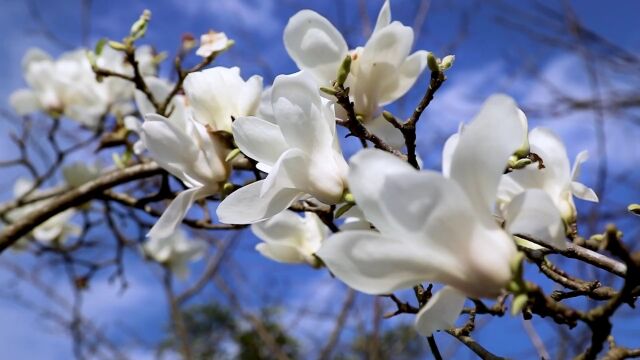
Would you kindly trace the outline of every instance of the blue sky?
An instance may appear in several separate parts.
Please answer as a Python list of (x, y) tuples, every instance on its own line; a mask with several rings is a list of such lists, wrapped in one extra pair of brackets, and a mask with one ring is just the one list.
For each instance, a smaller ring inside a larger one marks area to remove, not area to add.
[[(495, 2), (433, 1), (414, 48), (430, 50), (439, 55), (456, 38), (462, 39), (454, 51), (456, 61), (447, 81), (420, 125), (419, 151), (429, 167), (439, 168), (440, 147), (445, 138), (456, 130), (460, 122), (468, 121), (489, 94), (499, 91), (513, 95), (526, 108), (536, 110), (539, 104), (551, 101), (554, 96), (540, 79), (522, 70), (534, 64), (543, 78), (577, 98), (590, 96), (584, 62), (579, 57), (541, 44), (512, 29), (496, 23), (497, 18), (522, 20), (510, 6), (515, 4), (527, 14), (533, 13), (528, 2), (513, 2), (500, 6)], [(102, 37), (118, 39), (125, 35), (131, 22), (147, 7), (153, 12), (152, 22), (144, 42), (170, 53), (176, 48), (183, 33), (201, 34), (211, 29), (226, 32), (237, 44), (218, 64), (228, 66), (240, 66), (245, 77), (260, 73), (269, 84), (276, 74), (296, 72), (295, 64), (288, 58), (281, 39), (288, 18), (302, 8), (310, 8), (323, 14), (346, 33), (350, 46), (363, 45), (363, 20), (356, 0), (299, 1), (285, 0), (93, 0), (90, 44)], [(0, 32), (4, 37), (0, 53), (0, 98), (7, 99), (12, 91), (24, 85), (20, 69), (21, 58), (28, 47), (39, 46), (56, 55), (67, 49), (57, 46), (41, 34), (42, 25), (66, 43), (82, 46), (79, 34), (81, 13), (78, 0), (34, 1), (44, 24), (32, 21), (27, 0), (0, 0)], [(124, 328), (143, 336), (143, 342), (154, 343), (166, 324), (165, 305), (156, 294), (161, 290), (153, 269), (133, 261), (128, 269), (131, 287), (122, 294), (104, 279), (93, 286), (86, 299), (86, 313), (118, 338), (126, 339), (126, 333), (117, 335)], [(263, 292), (284, 291), (292, 303), (304, 304), (308, 293), (325, 301), (315, 301), (325, 310), (334, 310), (332, 297), (342, 297), (343, 287), (325, 274), (302, 268), (275, 264), (259, 257), (253, 250), (256, 239), (247, 234), (237, 245), (234, 259), (252, 264), (256, 270), (247, 273), (249, 283), (263, 285), (258, 288)], [(0, 298), (0, 346), (16, 358), (68, 359), (70, 352), (68, 341), (29, 311)], [(625, 184), (612, 182), (602, 208), (618, 210), (633, 201), (640, 201), (637, 173), (632, 171), (640, 154), (639, 128), (623, 114), (606, 114), (607, 149), (611, 174), (630, 174)], [(635, 54), (640, 52), (640, 35), (637, 24), (640, 2), (629, 0), (603, 6), (602, 0), (572, 1), (577, 16), (586, 27)], [(530, 116), (531, 127), (543, 124), (554, 129), (566, 140), (571, 158), (585, 148), (594, 154), (584, 169), (584, 182), (593, 185), (598, 162), (592, 112), (583, 112), (560, 117)], [(524, 333), (519, 319), (491, 322), (481, 336), (499, 354), (509, 354), (514, 344), (533, 355), (527, 336), (511, 336)], [(419, 2), (414, 0), (392, 0), (393, 18), (413, 26)], [(400, 116), (407, 116), (423, 91), (426, 79), (422, 79), (413, 91), (390, 109)], [(329, 328), (332, 320), (310, 317), (297, 328), (311, 336), (319, 328)], [(0, 141), (5, 158), (14, 153), (6, 135), (14, 126), (3, 120), (0, 124)], [(382, 1), (365, 1), (369, 23), (374, 22)], [(618, 331), (622, 339), (633, 340), (630, 330), (640, 326), (637, 321), (627, 321)], [(535, 321), (534, 325), (543, 338), (556, 336), (546, 321)], [(124, 339), (122, 345), (140, 358), (148, 356), (143, 347)], [(624, 222), (628, 236), (638, 235), (632, 219)], [(9, 185), (18, 174), (12, 173), (1, 180), (0, 185)], [(50, 280), (64, 289), (64, 282), (49, 273)], [(462, 19), (468, 20), (468, 31), (460, 32)], [(624, 79), (611, 78), (615, 85), (628, 85)], [(42, 301), (47, 300), (27, 289), (26, 294)], [(360, 295), (359, 301), (368, 305), (369, 298)], [(8, 110), (7, 100), (1, 100), (0, 107)], [(580, 203), (580, 210), (589, 211), (590, 207)], [(540, 30), (551, 31), (539, 21)], [(216, 295), (209, 289), (203, 297)], [(20, 262), (29, 263), (29, 259), (20, 256)], [(168, 66), (161, 75), (168, 75)]]

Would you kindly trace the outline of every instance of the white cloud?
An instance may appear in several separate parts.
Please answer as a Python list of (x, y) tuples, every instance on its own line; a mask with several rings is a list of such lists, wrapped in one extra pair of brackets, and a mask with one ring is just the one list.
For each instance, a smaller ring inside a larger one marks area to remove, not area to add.
[(240, 22), (243, 28), (253, 31), (258, 31), (263, 35), (267, 35), (272, 34), (280, 29), (281, 25), (278, 20), (274, 11), (276, 7), (275, 0), (219, 0), (215, 1), (205, 0), (184, 1), (180, 0), (174, 0), (176, 6), (191, 15), (197, 14), (203, 10), (215, 15), (219, 16), (223, 19)]

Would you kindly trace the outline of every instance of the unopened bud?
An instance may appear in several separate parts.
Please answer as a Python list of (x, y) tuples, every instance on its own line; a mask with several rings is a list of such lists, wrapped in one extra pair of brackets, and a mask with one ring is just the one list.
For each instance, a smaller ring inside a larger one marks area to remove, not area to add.
[(429, 68), (432, 72), (436, 72), (440, 71), (440, 66), (437, 58), (433, 53), (429, 52), (427, 54), (427, 64)]
[(225, 159), (226, 162), (230, 162), (241, 153), (240, 149), (239, 148), (235, 148), (229, 152)]
[(516, 161), (515, 162), (512, 166), (513, 169), (522, 169), (526, 167), (528, 165), (532, 163), (532, 160), (528, 158), (523, 158)]
[(352, 61), (352, 57), (348, 54), (343, 61), (339, 69), (337, 79), (337, 86), (343, 86), (350, 72), (351, 65)]
[(387, 111), (383, 111), (382, 115), (385, 120), (392, 124), (398, 124), (398, 120), (396, 118), (391, 112)]
[(511, 271), (514, 279), (519, 280), (522, 278), (523, 272), (523, 261), (525, 256), (523, 252), (517, 252), (515, 256), (511, 259), (510, 266)]
[(118, 51), (122, 51), (126, 50), (127, 46), (125, 44), (115, 41), (109, 41), (108, 44), (111, 48)]
[(100, 56), (106, 44), (107, 40), (106, 38), (102, 38), (96, 43), (95, 50), (95, 54), (98, 56)]
[(326, 87), (320, 87), (320, 91), (321, 91), (326, 94), (333, 96), (336, 96), (337, 92), (337, 91), (332, 88)]
[(528, 301), (528, 297), (526, 293), (522, 293), (515, 296), (512, 302), (512, 306), (511, 311), (512, 315), (515, 315), (523, 310), (526, 305)]
[(147, 9), (145, 9), (139, 18), (132, 26), (130, 30), (130, 35), (132, 40), (136, 40), (140, 38), (145, 35), (147, 29), (148, 23), (151, 18), (151, 12)]
[(188, 51), (192, 49), (196, 46), (197, 42), (193, 34), (189, 33), (185, 33), (182, 35), (182, 39), (181, 43), (183, 51)]
[(96, 54), (90, 51), (87, 51), (86, 54), (88, 60), (92, 68), (97, 66)]
[(455, 57), (454, 55), (446, 55), (442, 60), (440, 66), (440, 70), (443, 71), (447, 70), (452, 67), (453, 63), (454, 63)]

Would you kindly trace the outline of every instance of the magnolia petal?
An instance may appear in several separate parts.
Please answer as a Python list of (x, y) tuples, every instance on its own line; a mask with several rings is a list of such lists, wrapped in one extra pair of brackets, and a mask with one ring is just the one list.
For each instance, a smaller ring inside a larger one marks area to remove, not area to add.
[(348, 176), (349, 187), (357, 201), (358, 205), (365, 215), (366, 219), (372, 222), (382, 233), (393, 234), (396, 228), (387, 216), (380, 199), (380, 194), (384, 191), (385, 179), (392, 175), (401, 175), (412, 174), (417, 171), (407, 163), (400, 160), (394, 156), (385, 152), (378, 150), (366, 149), (360, 151), (350, 159), (350, 168)]
[(570, 165), (566, 149), (561, 139), (549, 129), (539, 127), (532, 130), (529, 135), (529, 139), (531, 151), (540, 156), (544, 162), (546, 175), (546, 183), (553, 187), (563, 187), (570, 182)]
[(558, 198), (561, 194), (554, 192), (550, 192), (545, 187), (546, 178), (545, 169), (539, 169), (535, 166), (529, 166), (523, 169), (516, 170), (502, 176), (497, 193), (498, 202), (508, 203), (516, 196), (525, 190), (534, 189), (541, 189), (547, 191), (552, 198)]
[(143, 244), (143, 248), (145, 253), (156, 261), (161, 263), (167, 261), (171, 255), (172, 247), (172, 238), (163, 238), (151, 237)]
[[(191, 178), (197, 173), (193, 167), (200, 154), (194, 139), (183, 129), (177, 128), (173, 122), (166, 118), (155, 114), (146, 114), (142, 128), (141, 139), (155, 161), (159, 163), (162, 167), (191, 186), (207, 184), (208, 179), (198, 177), (198, 180)], [(175, 150), (180, 148), (180, 152)], [(197, 182), (193, 184), (193, 179)]]
[(425, 267), (425, 261), (427, 254), (415, 244), (407, 242), (401, 242), (395, 239), (386, 237), (373, 231), (354, 230), (335, 234), (324, 241), (320, 250), (316, 253), (323, 261), (334, 275), (351, 287), (359, 291), (370, 294), (388, 294), (400, 289), (412, 286), (425, 280), (424, 274), (429, 270)]
[(262, 197), (268, 192), (273, 191), (277, 191), (288, 188), (293, 189), (297, 189), (300, 191), (309, 193), (311, 190), (310, 180), (306, 174), (308, 174), (309, 160), (307, 156), (299, 149), (293, 148), (284, 152), (273, 166), (262, 187), (260, 195)]
[(282, 243), (258, 243), (255, 248), (259, 253), (268, 258), (278, 262), (285, 263), (300, 263), (305, 262), (304, 256), (300, 253), (296, 247), (290, 244)]
[(32, 90), (26, 89), (21, 89), (12, 93), (9, 100), (11, 107), (15, 110), (18, 115), (26, 115), (38, 111), (41, 107), (40, 103), (36, 95)]
[(253, 159), (269, 166), (273, 166), (281, 155), (289, 148), (283, 137), (279, 127), (275, 124), (256, 117), (241, 117), (235, 120), (232, 126), (234, 138), (237, 145), (244, 154)]
[(50, 243), (62, 235), (64, 228), (65, 223), (53, 223), (51, 224), (42, 225), (37, 227), (33, 230), (33, 237), (37, 240), (43, 243)]
[(302, 195), (301, 191), (294, 189), (282, 189), (265, 193), (261, 198), (260, 193), (265, 180), (261, 180), (245, 186), (233, 192), (221, 202), (216, 211), (220, 222), (230, 224), (249, 224), (258, 222), (269, 218), (289, 207), (292, 203)]
[(545, 191), (540, 189), (532, 189), (523, 192), (513, 198), (511, 202), (504, 208), (505, 227), (509, 233), (516, 234), (528, 235), (561, 249), (566, 248), (565, 231), (564, 224), (560, 213), (553, 201)]
[(368, 69), (379, 64), (384, 63), (390, 64), (394, 67), (399, 67), (405, 60), (409, 54), (412, 46), (414, 36), (413, 31), (410, 27), (405, 26), (398, 22), (394, 22), (372, 34), (362, 51), (360, 61), (362, 61), (361, 68)]
[(232, 117), (254, 115), (259, 103), (262, 86), (262, 78), (254, 76), (245, 82), (240, 75), (240, 69), (236, 67), (231, 68), (215, 67), (203, 71), (190, 73), (185, 79), (184, 88), (195, 118), (199, 123), (211, 125), (215, 130), (231, 132)]
[(449, 178), (450, 176), (450, 171), (453, 155), (457, 147), (459, 139), (459, 133), (455, 133), (450, 136), (446, 141), (443, 148), (442, 155), (442, 172), (443, 176)]
[(315, 81), (305, 71), (289, 75), (280, 75), (275, 79), (272, 94), (272, 99), (274, 114), (277, 122), (287, 143), (292, 147), (298, 148), (309, 154), (323, 152), (332, 149), (333, 137), (335, 130), (335, 117), (331, 106), (322, 102), (326, 101), (320, 97), (318, 87)]
[(123, 121), (126, 129), (132, 131), (136, 133), (140, 133), (142, 130), (142, 123), (137, 117), (130, 115), (126, 116), (125, 116)]
[(379, 105), (386, 105), (398, 99), (407, 93), (415, 83), (426, 67), (428, 51), (421, 50), (414, 53), (405, 59), (398, 69), (396, 74), (397, 80), (392, 88), (387, 88), (381, 91), (381, 95), (379, 101)]
[(262, 91), (258, 108), (256, 112), (257, 117), (271, 123), (276, 124), (275, 116), (273, 112), (272, 99), (272, 87), (268, 87)]
[(451, 286), (446, 286), (434, 294), (424, 307), (420, 310), (416, 316), (415, 323), (415, 327), (418, 333), (422, 336), (430, 336), (436, 331), (449, 329), (454, 327), (455, 323), (463, 309), (466, 298), (464, 294)]
[(153, 238), (166, 238), (173, 234), (178, 226), (180, 224), (195, 201), (210, 195), (211, 191), (207, 188), (201, 187), (195, 187), (183, 191), (176, 196), (146, 236)]
[(256, 114), (260, 105), (263, 87), (263, 78), (258, 75), (252, 75), (246, 82), (243, 87), (242, 91), (242, 95), (237, 99), (239, 108), (239, 112), (236, 116), (248, 115), (252, 115)]
[(599, 202), (598, 197), (594, 190), (581, 183), (576, 181), (571, 181), (571, 190), (573, 195), (578, 198), (584, 200), (592, 202)]
[(585, 150), (579, 153), (576, 157), (571, 171), (571, 179), (576, 182), (580, 175), (581, 171), (582, 164), (588, 160), (589, 156), (588, 152), (589, 151)]
[(379, 31), (383, 28), (389, 25), (391, 21), (391, 14), (389, 0), (386, 0), (379, 12), (376, 23), (373, 33), (375, 33)]
[(305, 229), (302, 218), (292, 211), (285, 210), (264, 221), (252, 224), (251, 228), (255, 235), (265, 242), (274, 243), (284, 243), (291, 242), (292, 239), (305, 237)]
[(21, 65), (23, 69), (23, 72), (27, 72), (27, 71), (32, 64), (38, 62), (52, 62), (53, 60), (50, 55), (43, 50), (39, 48), (29, 48), (25, 54), (22, 59)]
[[(480, 111), (468, 126), (462, 132), (452, 159), (450, 170), (450, 178), (454, 179), (464, 190), (479, 214), (488, 214), (493, 208), (500, 179), (506, 167), (508, 159), (521, 145), (522, 139), (525, 131), (520, 120), (519, 110), (514, 100), (508, 96), (499, 94), (491, 96), (484, 104)], [(484, 221), (494, 221), (488, 216)]]
[(340, 66), (343, 60), (348, 53), (348, 48), (346, 42), (340, 33), (326, 18), (311, 10), (303, 10), (291, 17), (284, 31), (284, 43), (287, 51), (300, 70), (308, 70), (315, 78), (318, 83), (328, 86), (332, 80), (335, 80)]

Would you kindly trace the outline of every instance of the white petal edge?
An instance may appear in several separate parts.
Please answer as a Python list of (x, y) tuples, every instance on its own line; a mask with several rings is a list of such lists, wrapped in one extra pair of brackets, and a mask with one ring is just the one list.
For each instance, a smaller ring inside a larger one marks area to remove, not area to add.
[(571, 186), (571, 190), (573, 195), (578, 198), (584, 200), (592, 202), (599, 202), (599, 199), (597, 195), (594, 190), (581, 183), (576, 181), (572, 181)]
[(28, 89), (21, 89), (12, 93), (10, 96), (9, 102), (12, 108), (20, 115), (26, 115), (34, 112), (39, 110), (41, 106), (34, 92)]
[(234, 122), (232, 126), (234, 138), (237, 145), (244, 154), (257, 161), (266, 165), (273, 166), (281, 155), (289, 148), (283, 137), (279, 127), (275, 124), (256, 117), (240, 117)]
[(265, 220), (286, 209), (303, 194), (297, 189), (282, 189), (278, 191), (273, 191), (267, 192), (262, 198), (260, 194), (264, 179), (245, 186), (231, 193), (225, 200), (221, 202), (216, 211), (218, 217), (220, 222), (228, 224), (250, 224)]
[(336, 233), (325, 240), (317, 254), (334, 275), (351, 287), (361, 292), (369, 294), (388, 294), (400, 289), (411, 287), (425, 280), (424, 276), (428, 271), (425, 267), (425, 257), (429, 255), (411, 243), (398, 241), (384, 236), (374, 231), (357, 230)]
[(543, 241), (560, 249), (565, 249), (567, 245), (565, 238), (565, 230), (561, 215), (555, 204), (546, 192), (540, 189), (532, 189), (523, 192), (514, 197), (504, 210), (505, 221), (506, 221), (505, 227), (509, 233), (528, 235)]
[(399, 159), (393, 155), (380, 150), (368, 149), (360, 151), (350, 159), (350, 164), (348, 178), (349, 187), (354, 196), (357, 200), (358, 205), (363, 211), (367, 219), (375, 225), (382, 232), (391, 234), (395, 232), (396, 227), (390, 222), (381, 204), (378, 197), (382, 190), (384, 183), (386, 177), (395, 174), (410, 174), (417, 171), (407, 163)]
[(414, 325), (419, 334), (426, 337), (432, 335), (435, 331), (448, 329), (454, 327), (455, 323), (463, 309), (466, 298), (463, 294), (453, 287), (445, 286), (432, 297), (424, 307), (420, 310), (416, 316)]
[(146, 236), (153, 238), (165, 238), (171, 236), (176, 230), (179, 224), (180, 224), (195, 201), (210, 195), (210, 189), (203, 187), (195, 187), (183, 191), (176, 196)]
[(284, 31), (283, 41), (287, 51), (300, 70), (307, 70), (311, 72), (319, 84), (327, 85), (336, 78), (339, 66), (348, 53), (348, 47), (342, 35), (326, 18), (311, 10), (302, 10), (289, 19)]
[(515, 102), (511, 97), (501, 94), (488, 97), (477, 115), (461, 134), (455, 151), (453, 155), (450, 170), (450, 177), (459, 183), (480, 215), (484, 214), (493, 209), (499, 182), (509, 158), (521, 145), (525, 130), (522, 125), (518, 108)]

